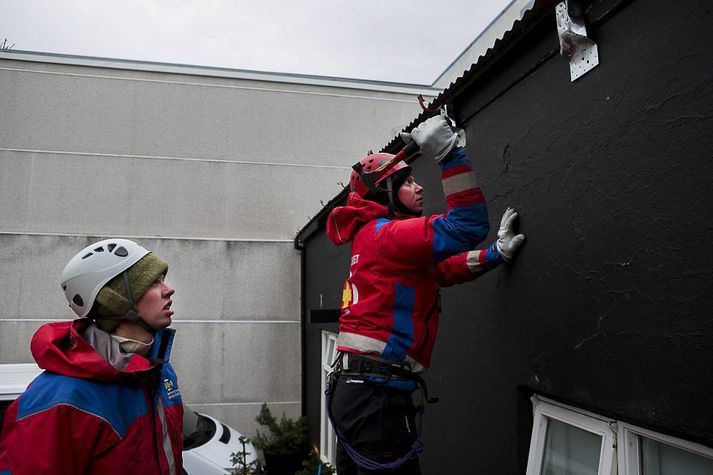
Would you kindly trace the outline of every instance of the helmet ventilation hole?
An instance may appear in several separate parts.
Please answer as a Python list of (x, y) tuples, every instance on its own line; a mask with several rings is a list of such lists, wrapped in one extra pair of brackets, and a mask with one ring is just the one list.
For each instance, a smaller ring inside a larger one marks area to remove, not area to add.
[(119, 246), (114, 252), (115, 255), (121, 257), (126, 257), (128, 256), (128, 252), (125, 247), (121, 246)]
[(84, 304), (83, 300), (79, 294), (75, 294), (73, 298), (72, 299), (73, 303), (74, 303), (78, 306), (83, 307), (84, 305)]
[(95, 248), (94, 251), (98, 253), (100, 252), (104, 252), (104, 248), (100, 246), (100, 247)]
[(112, 243), (108, 244), (107, 248), (110, 253), (113, 251), (116, 246), (116, 244), (115, 243)]
[(92, 252), (90, 252), (88, 253), (81, 258), (84, 259), (85, 259), (93, 255), (94, 253)]

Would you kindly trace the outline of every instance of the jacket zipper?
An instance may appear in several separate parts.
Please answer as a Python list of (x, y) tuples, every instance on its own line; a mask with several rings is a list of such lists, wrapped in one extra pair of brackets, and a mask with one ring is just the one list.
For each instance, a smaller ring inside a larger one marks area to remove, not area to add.
[[(155, 459), (157, 466), (157, 473), (161, 473), (161, 469), (159, 453), (157, 444), (158, 444), (156, 433), (157, 428), (156, 421), (156, 403), (154, 397), (156, 393), (152, 394), (151, 387), (155, 386), (152, 383), (148, 389), (147, 387), (147, 394), (151, 410), (150, 412), (152, 433), (153, 447)], [(152, 380), (156, 380), (153, 377)]]

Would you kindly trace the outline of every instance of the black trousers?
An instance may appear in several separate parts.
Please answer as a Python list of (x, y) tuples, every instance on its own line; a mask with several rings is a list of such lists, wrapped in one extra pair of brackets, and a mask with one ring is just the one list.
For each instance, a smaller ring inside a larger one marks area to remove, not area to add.
[[(333, 422), (351, 447), (367, 458), (382, 463), (392, 462), (410, 451), (413, 443), (417, 436), (415, 420), (416, 411), (409, 392), (370, 383), (360, 377), (341, 374), (336, 382), (331, 397), (331, 409)], [(353, 461), (340, 442), (337, 448), (337, 472), (341, 475), (375, 475), (379, 474), (398, 475), (421, 475), (418, 457), (414, 456), (396, 470), (366, 470), (360, 467)]]

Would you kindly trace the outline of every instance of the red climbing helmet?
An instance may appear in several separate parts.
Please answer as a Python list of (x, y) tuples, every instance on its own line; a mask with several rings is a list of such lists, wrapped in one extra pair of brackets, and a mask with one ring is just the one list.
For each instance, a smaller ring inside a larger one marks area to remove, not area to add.
[(387, 153), (375, 153), (367, 156), (354, 165), (350, 180), (350, 189), (361, 197), (367, 199), (367, 194), (376, 186), (399, 171), (406, 169), (410, 172), (411, 167), (401, 160), (394, 164), (393, 162), (395, 155)]

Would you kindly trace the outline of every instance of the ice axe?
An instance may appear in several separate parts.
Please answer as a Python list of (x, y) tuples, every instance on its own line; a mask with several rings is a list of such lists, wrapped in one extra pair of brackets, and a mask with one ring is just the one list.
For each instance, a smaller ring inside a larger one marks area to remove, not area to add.
[[(371, 191), (380, 181), (381, 177), (385, 177), (388, 171), (401, 161), (410, 157), (419, 151), (420, 147), (413, 140), (404, 146), (400, 151), (389, 160), (382, 164), (377, 168), (368, 172), (364, 171), (363, 166), (359, 161), (352, 168), (359, 176), (365, 186)], [(456, 127), (454, 122), (447, 114), (445, 106), (438, 109), (429, 109), (425, 107), (422, 96), (419, 94), (419, 102), (424, 111), (428, 113), (438, 113), (444, 117), (453, 130), (461, 135)]]

